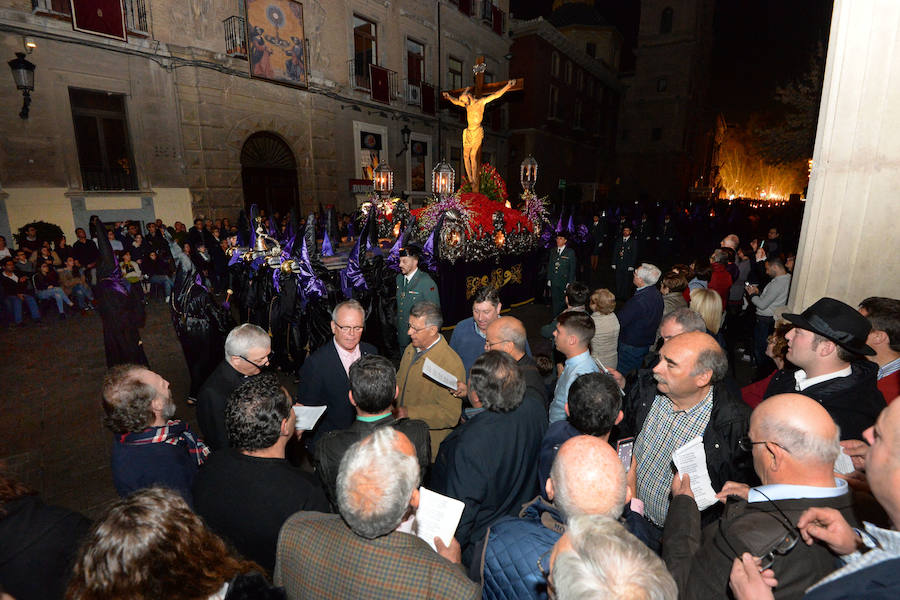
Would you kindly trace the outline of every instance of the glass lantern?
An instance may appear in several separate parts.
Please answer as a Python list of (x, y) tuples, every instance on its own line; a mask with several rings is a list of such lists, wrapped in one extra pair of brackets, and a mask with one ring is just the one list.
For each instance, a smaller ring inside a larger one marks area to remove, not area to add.
[(537, 179), (538, 163), (531, 154), (522, 161), (520, 169), (520, 183), (526, 195), (532, 195)]
[(387, 162), (382, 162), (375, 168), (373, 176), (373, 185), (375, 193), (381, 198), (389, 197), (393, 189), (393, 171)]
[(435, 167), (432, 172), (432, 191), (435, 196), (446, 196), (452, 194), (454, 187), (455, 171), (449, 163), (442, 159)]

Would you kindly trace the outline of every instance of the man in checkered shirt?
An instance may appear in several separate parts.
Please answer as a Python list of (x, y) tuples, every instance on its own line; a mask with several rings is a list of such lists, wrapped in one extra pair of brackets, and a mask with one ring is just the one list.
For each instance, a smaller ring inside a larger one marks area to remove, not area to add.
[[(623, 434), (636, 436), (630, 482), (636, 498), (644, 503), (644, 515), (660, 535), (668, 511), (670, 487), (673, 474), (672, 453), (695, 437), (702, 436), (712, 486), (717, 492), (728, 480), (756, 482), (749, 454), (740, 450), (738, 440), (748, 432), (750, 409), (722, 383), (727, 371), (727, 358), (715, 339), (703, 332), (687, 332), (670, 338), (661, 348), (659, 362), (653, 369), (656, 389), (636, 383), (628, 389), (624, 406)], [(719, 516), (721, 507), (717, 504), (703, 512), (703, 524), (710, 522)]]

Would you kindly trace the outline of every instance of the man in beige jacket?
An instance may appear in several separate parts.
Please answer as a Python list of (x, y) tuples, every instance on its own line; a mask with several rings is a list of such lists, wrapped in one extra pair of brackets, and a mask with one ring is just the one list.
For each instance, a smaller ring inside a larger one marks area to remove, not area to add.
[(461, 381), (465, 381), (465, 371), (461, 360), (441, 334), (442, 316), (438, 306), (431, 302), (419, 301), (411, 309), (407, 325), (411, 342), (405, 349), (397, 374), (399, 393), (397, 404), (397, 418), (422, 419), (428, 424), (431, 438), (432, 457), (436, 456), (440, 444), (459, 422), (462, 408), (461, 400), (453, 395), (453, 391), (437, 383), (423, 374), (423, 367), (426, 358)]

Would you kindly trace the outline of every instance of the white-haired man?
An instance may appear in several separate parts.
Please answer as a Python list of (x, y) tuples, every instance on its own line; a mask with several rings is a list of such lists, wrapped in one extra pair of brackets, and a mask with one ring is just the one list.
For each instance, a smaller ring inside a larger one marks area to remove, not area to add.
[(662, 561), (618, 522), (605, 515), (581, 515), (571, 520), (567, 530), (554, 547), (550, 560), (551, 566), (548, 584), (557, 599), (566, 600), (579, 598), (602, 598), (612, 600), (630, 600), (634, 598), (644, 598), (658, 600), (676, 600), (678, 596), (676, 585)]
[(361, 341), (365, 323), (365, 309), (358, 301), (352, 299), (337, 304), (332, 312), (331, 328), (333, 335), (333, 343), (327, 342), (306, 359), (301, 370), (296, 400), (306, 406), (327, 406), (327, 410), (315, 428), (313, 436), (307, 443), (312, 451), (316, 442), (327, 432), (349, 428), (353, 423), (357, 414), (347, 398), (350, 390), (349, 370), (351, 365), (363, 355), (377, 354), (377, 350), (373, 345)]
[(662, 296), (656, 285), (661, 275), (659, 268), (651, 264), (643, 263), (634, 273), (633, 281), (637, 289), (634, 294), (617, 314), (620, 326), (618, 345), (618, 371), (625, 374), (640, 366), (642, 360), (654, 343), (663, 312), (664, 304)]
[(402, 599), (421, 597), (436, 598), (476, 598), (480, 596), (479, 586), (468, 579), (459, 567), (460, 547), (454, 538), (448, 548), (436, 537), (435, 544), (440, 554), (436, 553), (420, 538), (396, 530), (406, 518), (416, 511), (419, 503), (419, 467), (414, 446), (405, 435), (391, 427), (383, 427), (350, 447), (341, 462), (337, 483), (337, 499), (340, 516), (313, 512), (299, 512), (288, 519), (281, 531), (277, 548), (274, 583), (283, 586), (290, 600), (327, 598), (354, 600), (361, 598)]
[(229, 446), (225, 418), (225, 407), (229, 396), (246, 378), (260, 373), (261, 369), (268, 366), (271, 353), (271, 338), (265, 330), (256, 325), (245, 323), (231, 330), (226, 338), (225, 345), (225, 358), (203, 384), (198, 395), (197, 415), (201, 433), (211, 450), (215, 451)]

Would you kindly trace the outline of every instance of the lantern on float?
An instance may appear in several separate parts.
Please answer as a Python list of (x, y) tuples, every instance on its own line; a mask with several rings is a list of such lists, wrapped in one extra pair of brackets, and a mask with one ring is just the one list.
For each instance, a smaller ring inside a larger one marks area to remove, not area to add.
[(537, 179), (538, 163), (531, 154), (522, 161), (520, 168), (520, 182), (525, 195), (532, 195)]
[(432, 172), (432, 188), (433, 194), (437, 197), (446, 196), (452, 194), (454, 187), (455, 171), (449, 163), (442, 159), (434, 168)]
[(382, 162), (375, 168), (373, 176), (373, 185), (375, 193), (381, 198), (385, 198), (389, 196), (393, 190), (393, 171), (387, 162)]

